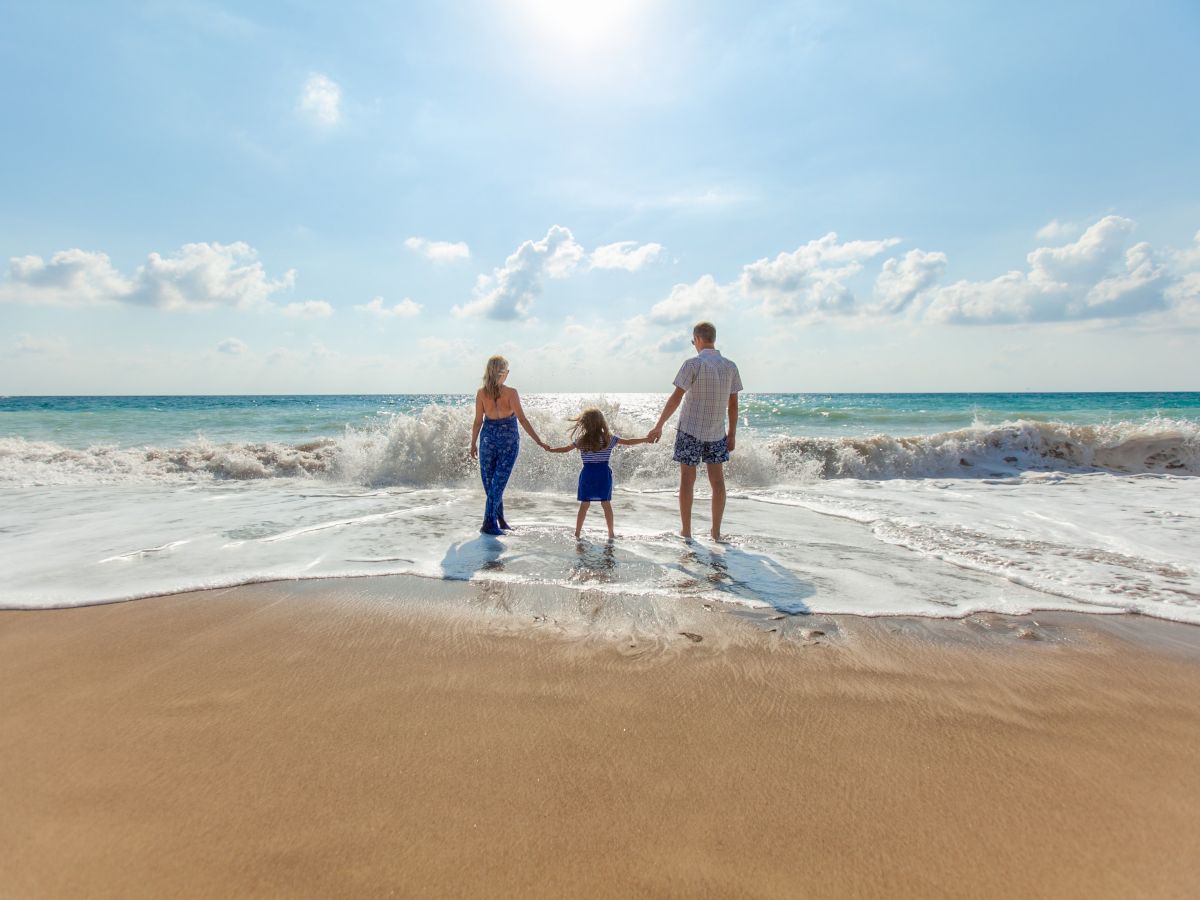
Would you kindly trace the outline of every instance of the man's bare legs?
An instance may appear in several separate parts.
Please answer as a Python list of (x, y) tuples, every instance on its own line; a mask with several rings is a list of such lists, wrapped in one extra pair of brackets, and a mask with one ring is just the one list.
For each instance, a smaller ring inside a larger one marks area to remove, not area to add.
[(714, 541), (721, 541), (721, 527), (726, 501), (726, 488), (722, 463), (707, 463), (706, 468), (712, 494), (712, 522), (711, 535)]
[(695, 483), (697, 471), (697, 466), (680, 463), (680, 472), (679, 502), (681, 521), (681, 535), (685, 538), (691, 538), (691, 522)]

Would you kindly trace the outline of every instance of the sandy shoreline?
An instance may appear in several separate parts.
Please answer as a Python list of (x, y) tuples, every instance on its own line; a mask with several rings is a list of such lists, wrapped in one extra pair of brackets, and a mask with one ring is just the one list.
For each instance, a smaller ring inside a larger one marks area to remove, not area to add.
[[(1200, 880), (1200, 767), (1200, 629), (1128, 617), (1046, 616), (944, 623), (823, 617), (777, 620), (706, 613), (666, 623), (624, 610), (604, 626), (606, 598), (571, 601), (597, 629), (545, 628), (512, 597), (473, 594), (473, 586), (391, 578), (383, 588), (337, 581), (264, 585), (80, 609), (0, 613), (0, 842), (0, 893), (4, 896), (456, 895), (849, 896), (1186, 896)], [(403, 597), (455, 602), (468, 614), (449, 614)]]

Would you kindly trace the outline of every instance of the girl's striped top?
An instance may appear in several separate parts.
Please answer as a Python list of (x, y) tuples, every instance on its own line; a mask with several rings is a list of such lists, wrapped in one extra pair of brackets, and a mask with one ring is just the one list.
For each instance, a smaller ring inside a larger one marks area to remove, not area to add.
[(600, 451), (590, 451), (580, 450), (583, 463), (587, 464), (592, 463), (608, 463), (613, 450), (617, 445), (619, 440), (619, 436), (613, 435), (607, 448)]

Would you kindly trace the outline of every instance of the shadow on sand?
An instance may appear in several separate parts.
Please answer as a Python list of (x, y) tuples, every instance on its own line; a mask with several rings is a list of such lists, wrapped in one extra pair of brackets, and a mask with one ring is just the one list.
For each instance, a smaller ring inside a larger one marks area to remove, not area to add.
[(473, 538), (449, 546), (440, 565), (444, 577), (448, 580), (469, 580), (476, 571), (503, 571), (504, 565), (501, 558), (506, 549), (504, 543), (495, 536), (480, 534)]
[(792, 572), (771, 557), (746, 551), (734, 546), (724, 545), (711, 549), (691, 543), (681, 557), (680, 570), (701, 582), (707, 581), (710, 587), (741, 600), (766, 602), (779, 612), (791, 615), (807, 615), (812, 611), (806, 601), (817, 593), (815, 587)]

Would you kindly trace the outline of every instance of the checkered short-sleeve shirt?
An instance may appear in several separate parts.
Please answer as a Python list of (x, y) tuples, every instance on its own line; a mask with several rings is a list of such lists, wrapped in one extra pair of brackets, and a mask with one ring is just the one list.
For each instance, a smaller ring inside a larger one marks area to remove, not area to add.
[(726, 436), (726, 417), (729, 396), (743, 390), (737, 366), (714, 349), (705, 348), (682, 365), (674, 381), (675, 385), (685, 391), (678, 429), (702, 441), (714, 441)]

